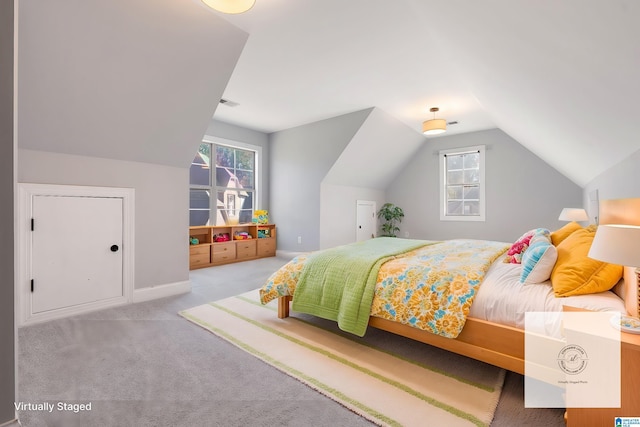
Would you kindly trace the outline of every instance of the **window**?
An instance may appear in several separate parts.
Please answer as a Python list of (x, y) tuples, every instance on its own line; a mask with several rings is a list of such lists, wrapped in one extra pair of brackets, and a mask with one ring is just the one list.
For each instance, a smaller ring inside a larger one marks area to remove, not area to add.
[(439, 152), (440, 164), (440, 220), (469, 221), (485, 221), (485, 199), (484, 158), (485, 146), (475, 146), (466, 148), (449, 150), (443, 150)]
[(231, 225), (241, 223), (251, 223), (255, 208), (258, 147), (254, 149), (215, 142), (204, 141), (200, 146), (190, 168), (190, 225)]

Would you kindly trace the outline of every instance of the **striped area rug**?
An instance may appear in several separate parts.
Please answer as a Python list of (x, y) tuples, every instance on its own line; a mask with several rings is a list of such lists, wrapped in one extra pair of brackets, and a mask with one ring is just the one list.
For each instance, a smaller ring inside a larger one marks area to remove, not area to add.
[[(438, 364), (419, 362), (378, 347), (376, 343), (340, 333), (325, 324), (295, 317), (277, 319), (275, 302), (265, 306), (259, 304), (258, 290), (182, 311), (181, 316), (223, 338), (336, 401), (376, 424), (384, 426), (425, 426), (425, 421), (434, 426), (489, 426), (492, 420), (504, 380), (504, 370), (460, 356), (460, 364), (471, 365), (452, 369), (448, 372), (432, 367)], [(438, 358), (448, 358), (449, 352), (435, 353)], [(466, 372), (467, 378), (458, 377), (459, 372)]]

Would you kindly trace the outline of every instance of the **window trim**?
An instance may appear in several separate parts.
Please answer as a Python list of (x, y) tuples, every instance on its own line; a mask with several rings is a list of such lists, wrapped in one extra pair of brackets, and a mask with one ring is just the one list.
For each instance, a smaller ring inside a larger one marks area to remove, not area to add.
[[(474, 222), (486, 220), (486, 204), (485, 181), (485, 145), (474, 146), (442, 150), (439, 151), (439, 173), (440, 199), (439, 203), (440, 207), (440, 221), (469, 221)], [(446, 155), (458, 155), (472, 152), (477, 152), (480, 154), (479, 171), (479, 178), (480, 182), (479, 191), (479, 215), (446, 215), (447, 195), (447, 182)]]
[[(238, 141), (205, 135), (200, 143), (205, 143), (212, 144), (212, 148), (216, 145), (221, 145), (229, 147), (251, 151), (255, 152), (254, 171), (254, 189), (252, 190), (254, 195), (253, 210), (259, 209), (259, 202), (261, 194), (260, 190), (261, 184), (260, 167), (262, 159), (262, 147)], [(225, 225), (223, 224), (215, 224), (217, 216), (217, 187), (214, 182), (214, 176), (210, 175), (208, 186), (196, 185), (189, 183), (189, 190), (194, 189), (208, 190), (211, 192), (210, 197), (210, 204), (209, 208), (210, 216), (210, 225)]]

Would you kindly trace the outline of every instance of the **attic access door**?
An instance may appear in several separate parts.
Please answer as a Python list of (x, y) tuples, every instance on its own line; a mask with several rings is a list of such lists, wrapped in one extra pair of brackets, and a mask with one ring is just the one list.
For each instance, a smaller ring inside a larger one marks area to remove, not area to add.
[(62, 317), (87, 311), (121, 304), (131, 300), (131, 263), (132, 241), (130, 227), (133, 190), (95, 187), (75, 187), (22, 184), (20, 188), (20, 205), (21, 235), (18, 240), (26, 246), (19, 252), (26, 256), (20, 259), (20, 274), (18, 294), (20, 299), (22, 324)]
[(376, 202), (374, 201), (357, 200), (356, 227), (356, 241), (361, 241), (370, 239), (375, 237), (377, 225), (376, 216)]
[(36, 314), (52, 310), (123, 296), (122, 263), (122, 199), (114, 198), (55, 196), (34, 196), (32, 205), (33, 217), (32, 242), (32, 312)]

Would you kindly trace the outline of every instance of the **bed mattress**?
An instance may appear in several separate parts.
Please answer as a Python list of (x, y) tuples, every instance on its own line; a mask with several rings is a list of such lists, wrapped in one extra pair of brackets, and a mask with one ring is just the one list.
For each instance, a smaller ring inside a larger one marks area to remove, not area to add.
[(561, 312), (564, 305), (596, 311), (626, 312), (623, 300), (611, 291), (585, 295), (562, 297), (555, 297), (550, 281), (537, 284), (523, 284), (519, 282), (522, 266), (518, 264), (504, 263), (502, 257), (493, 263), (489, 269), (470, 309), (469, 316), (475, 318), (524, 329), (525, 313), (530, 312)]

